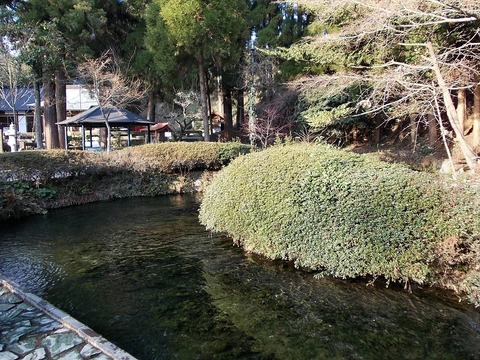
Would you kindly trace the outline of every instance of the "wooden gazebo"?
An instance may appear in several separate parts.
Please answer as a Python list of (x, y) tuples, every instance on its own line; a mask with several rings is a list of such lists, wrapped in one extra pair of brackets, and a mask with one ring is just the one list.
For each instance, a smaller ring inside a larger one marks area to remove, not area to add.
[[(96, 106), (63, 121), (57, 123), (58, 125), (65, 126), (65, 140), (66, 148), (69, 149), (69, 141), (67, 127), (81, 127), (82, 149), (84, 150), (87, 148), (86, 143), (86, 130), (90, 130), (90, 141), (92, 141), (92, 128), (102, 128), (106, 127), (105, 119), (99, 106)], [(127, 146), (131, 146), (131, 129), (135, 126), (147, 126), (148, 135), (147, 139), (150, 139), (150, 126), (156, 123), (146, 119), (146, 118), (122, 108), (114, 108), (109, 112), (108, 123), (112, 128), (127, 128)], [(90, 143), (90, 147), (92, 147), (92, 143)]]

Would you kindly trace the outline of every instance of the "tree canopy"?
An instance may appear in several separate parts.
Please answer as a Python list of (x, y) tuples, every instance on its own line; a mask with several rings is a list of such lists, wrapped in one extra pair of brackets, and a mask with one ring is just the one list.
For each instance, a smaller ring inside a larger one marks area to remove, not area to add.
[[(414, 116), (417, 122), (424, 123), (431, 116), (436, 117), (438, 125), (453, 130), (462, 147), (470, 167), (474, 167), (476, 156), (471, 148), (480, 147), (480, 101), (476, 102), (480, 75), (479, 59), (480, 7), (476, 1), (426, 0), (384, 1), (362, 0), (301, 0), (294, 2), (279, 2), (268, 0), (186, 0), (153, 0), (145, 2), (137, 0), (115, 0), (3, 1), (0, 16), (3, 26), (2, 33), (21, 40), (23, 48), (21, 59), (31, 66), (37, 80), (50, 81), (59, 70), (66, 70), (74, 79), (77, 65), (87, 57), (95, 59), (108, 49), (128, 63), (128, 76), (140, 76), (151, 90), (149, 104), (161, 95), (172, 100), (178, 91), (198, 91), (200, 96), (205, 139), (211, 134), (209, 97), (216, 83), (223, 86), (217, 90), (224, 97), (227, 107), (231, 107), (231, 92), (236, 92), (238, 112), (243, 117), (243, 91), (256, 86), (249, 98), (253, 101), (274, 104), (273, 98), (279, 94), (280, 82), (290, 80), (290, 87), (299, 95), (298, 110), (291, 113), (312, 129), (337, 138), (361, 127), (378, 129), (380, 122), (399, 121)], [(469, 143), (464, 139), (467, 114), (474, 114), (477, 121), (473, 127), (474, 141)], [(253, 56), (248, 53), (253, 47), (262, 51)], [(273, 54), (280, 60), (275, 62), (267, 57)], [(270, 117), (257, 114), (258, 119)]]
[(197, 68), (197, 77), (200, 89), (205, 140), (209, 140), (209, 125), (206, 72), (209, 67), (214, 66), (221, 68), (237, 62), (241, 56), (243, 47), (248, 37), (248, 25), (245, 19), (247, 8), (246, 2), (242, 0), (226, 1), (228, 0), (208, 1), (190, 0), (186, 1), (172, 0), (154, 0), (147, 11), (147, 45), (154, 54), (155, 61), (160, 71), (169, 77), (175, 79), (178, 75), (178, 69), (176, 65), (180, 63), (195, 63)]
[[(346, 82), (350, 83), (349, 88), (358, 88), (358, 84), (363, 84), (363, 91), (357, 95), (353, 103), (350, 98), (330, 109), (314, 102), (310, 105), (317, 106), (319, 115), (324, 110), (336, 112), (342, 118), (356, 112), (379, 114), (386, 120), (417, 114), (420, 120), (429, 115), (435, 116), (440, 124), (444, 114), (448, 116), (448, 126), (452, 128), (470, 167), (476, 168), (475, 155), (471, 148), (479, 144), (466, 144), (460, 125), (461, 121), (455, 107), (458, 102), (456, 94), (460, 88), (473, 92), (477, 86), (480, 68), (478, 64), (480, 53), (479, 37), (480, 23), (480, 7), (475, 1), (455, 2), (447, 0), (406, 1), (334, 0), (328, 1), (302, 0), (297, 2), (315, 11), (315, 21), (307, 30), (310, 36), (288, 48), (282, 48), (277, 51), (283, 58), (307, 64), (306, 69), (310, 75), (315, 75), (314, 87), (333, 87), (338, 94), (344, 91)], [(305, 82), (304, 90), (312, 87), (312, 77)], [(350, 112), (342, 113), (345, 108), (351, 108)]]

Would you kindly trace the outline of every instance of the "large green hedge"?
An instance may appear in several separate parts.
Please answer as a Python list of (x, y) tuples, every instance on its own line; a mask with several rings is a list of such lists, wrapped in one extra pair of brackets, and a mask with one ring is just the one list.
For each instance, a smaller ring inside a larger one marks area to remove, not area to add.
[[(342, 277), (383, 276), (390, 280), (413, 280), (420, 283), (438, 281), (439, 268), (453, 272), (445, 263), (455, 256), (448, 249), (450, 240), (452, 248), (471, 247), (480, 233), (479, 211), (467, 201), (459, 201), (459, 190), (447, 189), (430, 175), (413, 171), (401, 166), (384, 163), (364, 155), (357, 155), (321, 145), (300, 144), (289, 146), (280, 146), (238, 158), (218, 174), (205, 191), (200, 211), (200, 220), (208, 229), (228, 233), (240, 245), (249, 251), (261, 254), (269, 258), (294, 261), (297, 267), (317, 270), (321, 273)], [(470, 213), (468, 223), (464, 223), (456, 217), (466, 212)]]
[(106, 152), (75, 151), (57, 150), (26, 151), (22, 152), (0, 154), (0, 180), (29, 180), (46, 181), (52, 178), (70, 174), (75, 175), (89, 173), (124, 171), (133, 171), (139, 173), (150, 171), (160, 171), (164, 173), (179, 173), (192, 170), (217, 170), (239, 155), (249, 153), (249, 147), (238, 143), (224, 143), (198, 142), (192, 143), (176, 142), (174, 143), (159, 143), (125, 148), (121, 150)]
[(163, 143), (132, 147), (116, 151), (100, 153), (96, 152), (55, 150), (31, 151), (0, 154), (0, 221), (32, 214), (45, 212), (47, 209), (107, 199), (134, 196), (148, 196), (195, 191), (201, 188), (207, 175), (204, 170), (218, 170), (234, 158), (249, 151), (249, 147), (238, 143)]

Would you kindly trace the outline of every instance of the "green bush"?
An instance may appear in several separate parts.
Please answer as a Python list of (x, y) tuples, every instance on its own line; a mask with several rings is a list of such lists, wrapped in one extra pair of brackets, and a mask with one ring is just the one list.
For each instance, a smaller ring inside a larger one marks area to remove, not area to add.
[(154, 170), (166, 173), (176, 173), (194, 170), (217, 170), (239, 155), (248, 153), (251, 147), (237, 143), (207, 143), (203, 142), (189, 143), (176, 142), (178, 143), (160, 143), (126, 148), (121, 150), (106, 152), (73, 151), (57, 150), (30, 151), (0, 154), (0, 180), (22, 180), (42, 182), (56, 177), (75, 176), (87, 174), (95, 174), (129, 170), (141, 173), (142, 172)]
[(42, 150), (38, 151), (27, 151), (11, 153), (0, 153), (0, 180), (7, 181), (29, 181), (42, 182), (57, 177), (61, 177), (67, 174), (75, 174), (85, 169), (87, 165), (95, 162), (91, 154), (86, 152), (76, 151), (54, 150)]
[(237, 143), (216, 143), (194, 142), (190, 143), (184, 142), (174, 142), (172, 143), (160, 143), (134, 147), (125, 148), (116, 152), (114, 156), (104, 153), (109, 163), (115, 165), (123, 167), (128, 167), (136, 171), (147, 169), (153, 169), (168, 173), (172, 173), (193, 170), (215, 170), (219, 169), (239, 155), (248, 153), (251, 147)]
[(121, 150), (101, 153), (97, 152), (56, 150), (30, 151), (0, 154), (0, 220), (28, 215), (34, 213), (44, 213), (46, 209), (120, 197), (137, 196), (149, 196), (194, 191), (198, 190), (197, 181), (202, 174), (192, 174), (209, 170), (217, 170), (236, 157), (249, 151), (250, 147), (237, 143), (199, 143), (163, 143), (132, 147)]
[(225, 232), (248, 251), (261, 254), (271, 259), (294, 261), (297, 267), (318, 270), (320, 274), (328, 274), (340, 277), (383, 276), (390, 280), (413, 280), (420, 283), (438, 280), (438, 265), (442, 261), (436, 250), (445, 239), (454, 238), (458, 241), (474, 241), (480, 232), (479, 216), (472, 216), (472, 222), (460, 224), (454, 212), (469, 211), (479, 215), (473, 206), (460, 210), (455, 204), (459, 191), (447, 190), (429, 174), (415, 172), (402, 166), (384, 163), (369, 157), (354, 154), (321, 145), (300, 145), (276, 147), (237, 159), (218, 174), (205, 191), (200, 211), (200, 220), (209, 230)]

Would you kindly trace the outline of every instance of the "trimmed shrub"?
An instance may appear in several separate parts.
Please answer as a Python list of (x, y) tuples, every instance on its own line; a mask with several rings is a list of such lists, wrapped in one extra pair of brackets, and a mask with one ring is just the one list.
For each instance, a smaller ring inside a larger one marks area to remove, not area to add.
[(153, 196), (165, 194), (198, 191), (207, 177), (203, 172), (207, 170), (218, 170), (234, 158), (249, 151), (250, 147), (237, 143), (199, 143), (161, 143), (127, 148), (122, 150), (102, 153), (83, 151), (50, 150), (9, 153), (0, 154), (0, 220), (37, 213), (43, 213), (47, 209), (115, 198), (134, 196)]
[(29, 151), (0, 154), (0, 180), (31, 180), (44, 181), (65, 176), (131, 170), (139, 173), (153, 170), (165, 173), (178, 173), (194, 170), (217, 170), (238, 156), (249, 152), (250, 147), (239, 143), (207, 143), (203, 142), (189, 143), (176, 142), (178, 143), (158, 143), (126, 148), (118, 151), (104, 152), (53, 150)]
[[(422, 283), (439, 280), (438, 265), (441, 261), (436, 249), (446, 239), (456, 239), (457, 243), (475, 241), (480, 229), (478, 211), (472, 206), (462, 209), (457, 206), (461, 191), (446, 190), (432, 175), (412, 171), (400, 165), (388, 164), (367, 156), (349, 153), (322, 145), (299, 145), (275, 147), (237, 159), (218, 174), (205, 191), (200, 211), (200, 221), (210, 230), (226, 233), (247, 250), (274, 259), (293, 261), (296, 266), (339, 277), (383, 276), (390, 280), (412, 280)], [(472, 222), (460, 224), (455, 216), (469, 210)]]
[(170, 142), (168, 143), (159, 143), (127, 148), (117, 151), (111, 156), (112, 153), (103, 153), (103, 157), (110, 165), (124, 168), (128, 167), (135, 171), (141, 171), (148, 169), (159, 171), (166, 173), (174, 173), (195, 170), (218, 170), (239, 155), (248, 153), (251, 147), (237, 143), (226, 143), (194, 142), (190, 143), (184, 142)]
[(27, 181), (42, 182), (57, 177), (62, 177), (84, 171), (91, 165), (95, 163), (94, 155), (90, 153), (79, 151), (51, 150), (42, 150), (38, 151), (26, 151), (11, 153), (0, 153), (0, 181)]

